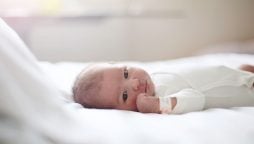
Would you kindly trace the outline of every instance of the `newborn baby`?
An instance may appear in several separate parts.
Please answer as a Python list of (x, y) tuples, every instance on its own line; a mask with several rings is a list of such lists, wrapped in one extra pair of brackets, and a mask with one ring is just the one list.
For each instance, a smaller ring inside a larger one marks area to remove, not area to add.
[(180, 73), (155, 73), (150, 75), (144, 70), (140, 68), (127, 66), (118, 64), (101, 63), (99, 64), (94, 64), (86, 68), (78, 75), (73, 87), (73, 95), (74, 101), (82, 105), (87, 108), (114, 109), (137, 111), (145, 113), (169, 113), (177, 114), (203, 110), (209, 108), (226, 108), (238, 106), (254, 106), (254, 90), (253, 86), (254, 80), (254, 67), (250, 65), (244, 65), (238, 70), (231, 69), (223, 66), (217, 66), (202, 68)]

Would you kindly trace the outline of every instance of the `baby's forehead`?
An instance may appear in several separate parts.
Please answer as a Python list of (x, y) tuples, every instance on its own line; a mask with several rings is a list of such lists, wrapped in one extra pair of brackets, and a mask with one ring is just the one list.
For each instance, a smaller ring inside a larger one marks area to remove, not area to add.
[(100, 65), (98, 65), (98, 68), (107, 69), (111, 68), (112, 69), (116, 69), (122, 67), (126, 66), (125, 65), (120, 63), (104, 63)]
[(114, 68), (110, 69), (104, 70), (103, 74), (103, 78), (101, 82), (101, 92), (106, 93), (111, 96), (113, 96), (117, 95), (118, 92), (119, 94), (119, 90), (122, 84), (123, 75), (122, 72), (121, 68)]
[(122, 74), (124, 70), (122, 67), (113, 67), (111, 68), (103, 69), (103, 74), (102, 72), (103, 78), (106, 82), (109, 81), (113, 82), (117, 82), (122, 79)]
[(100, 65), (95, 67), (90, 71), (93, 71), (97, 73), (97, 74), (101, 74), (106, 77), (108, 77), (112, 75), (117, 76), (118, 73), (119, 75), (124, 66), (122, 65)]

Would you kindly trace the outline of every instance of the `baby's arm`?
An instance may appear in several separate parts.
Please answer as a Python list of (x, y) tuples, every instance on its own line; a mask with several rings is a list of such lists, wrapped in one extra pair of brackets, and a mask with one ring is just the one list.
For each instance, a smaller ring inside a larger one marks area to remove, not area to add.
[[(160, 101), (158, 97), (153, 96), (149, 96), (144, 93), (140, 94), (139, 94), (137, 98), (137, 103), (136, 101), (137, 105), (138, 111), (144, 113), (161, 113), (162, 111), (160, 109)], [(170, 110), (171, 108), (172, 110), (175, 106), (177, 102), (177, 101), (176, 97), (172, 97), (166, 102), (169, 102), (171, 106)]]
[(184, 89), (174, 94), (164, 97), (160, 97), (160, 98), (152, 96), (148, 96), (145, 94), (140, 94), (137, 98), (137, 107), (140, 112), (147, 113), (159, 113), (176, 114), (180, 114), (190, 112), (203, 110), (205, 102), (205, 97), (203, 94), (196, 90), (192, 89)]
[(244, 64), (240, 66), (239, 69), (245, 71), (251, 72), (254, 73), (254, 65)]

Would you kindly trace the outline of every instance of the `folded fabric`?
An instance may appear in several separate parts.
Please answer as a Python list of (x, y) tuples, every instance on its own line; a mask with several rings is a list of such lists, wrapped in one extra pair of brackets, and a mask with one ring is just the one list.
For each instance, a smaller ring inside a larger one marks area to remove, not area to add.
[[(72, 115), (64, 106), (61, 100), (61, 94), (50, 81), (45, 73), (41, 69), (37, 63), (36, 59), (23, 42), (18, 36), (4, 21), (0, 19), (0, 93), (0, 112), (1, 116), (0, 121), (0, 143), (27, 143), (25, 144), (34, 143), (52, 143), (49, 141), (53, 141), (57, 143), (74, 143), (85, 138), (78, 137), (78, 133), (84, 133), (84, 129), (81, 129)], [(68, 131), (63, 131), (61, 128), (68, 129)]]

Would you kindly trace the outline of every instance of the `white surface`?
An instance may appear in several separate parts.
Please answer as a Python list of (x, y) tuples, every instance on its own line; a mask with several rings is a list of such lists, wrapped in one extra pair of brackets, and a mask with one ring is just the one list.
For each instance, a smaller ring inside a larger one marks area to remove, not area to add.
[[(60, 89), (69, 89), (72, 81), (76, 73), (86, 64), (62, 63), (54, 65), (42, 63), (44, 74), (38, 66), (36, 60), (19, 39), (5, 24), (0, 21), (0, 89), (0, 143), (23, 144), (47, 144), (51, 143), (68, 144), (95, 143), (112, 144), (127, 143), (125, 144), (142, 143), (150, 144), (159, 143), (175, 143), (179, 144), (188, 143), (202, 144), (206, 143), (210, 144), (219, 143), (242, 144), (250, 144), (254, 143), (254, 108), (249, 107), (243, 108), (221, 109), (211, 109), (200, 112), (195, 112), (182, 115), (173, 115), (143, 114), (135, 112), (114, 110), (106, 110), (84, 109), (68, 100), (60, 98), (64, 96), (58, 92), (54, 84), (50, 82), (47, 73)], [(185, 59), (174, 61), (170, 61), (147, 63), (133, 63), (131, 64), (139, 65), (151, 72), (157, 70), (174, 71), (197, 66), (219, 64), (229, 64), (235, 67), (240, 63), (245, 62), (254, 62), (254, 56), (242, 55), (213, 55), (201, 57)]]
[[(36, 59), (16, 34), (0, 19), (0, 144), (32, 144), (36, 143), (40, 144), (55, 143), (75, 143), (87, 140), (86, 137), (85, 128), (81, 125), (79, 125), (79, 119), (75, 118), (71, 109), (66, 107), (61, 94), (50, 82), (48, 77), (41, 69), (38, 64)], [(83, 133), (82, 138), (77, 134)], [(67, 129), (67, 131), (63, 131), (63, 129)]]
[[(99, 129), (98, 133), (95, 135), (102, 137), (94, 142), (125, 143), (194, 143), (198, 144), (209, 143), (228, 143), (232, 144), (249, 143), (254, 143), (254, 127), (253, 123), (254, 117), (254, 107), (248, 107), (244, 108), (220, 109), (211, 109), (200, 112), (195, 112), (182, 115), (169, 115), (147, 114), (142, 114), (134, 112), (111, 110), (79, 109), (81, 119), (87, 123), (91, 124), (93, 128), (88, 130), (93, 131), (95, 127)], [(222, 64), (234, 68), (238, 67), (240, 64), (245, 63), (254, 64), (254, 55), (218, 54), (216, 55), (210, 55), (180, 59), (172, 61), (162, 61), (146, 63), (132, 62), (128, 62), (128, 64), (141, 66), (150, 72), (163, 71), (169, 71), (169, 72), (182, 70), (186, 70), (190, 68), (211, 65), (218, 65)], [(87, 63), (76, 63), (62, 62), (53, 65), (49, 63), (40, 63), (46, 73), (50, 75), (52, 79), (58, 86), (58, 88), (69, 93), (74, 79), (77, 73), (87, 65)], [(105, 141), (102, 139), (108, 139)]]

